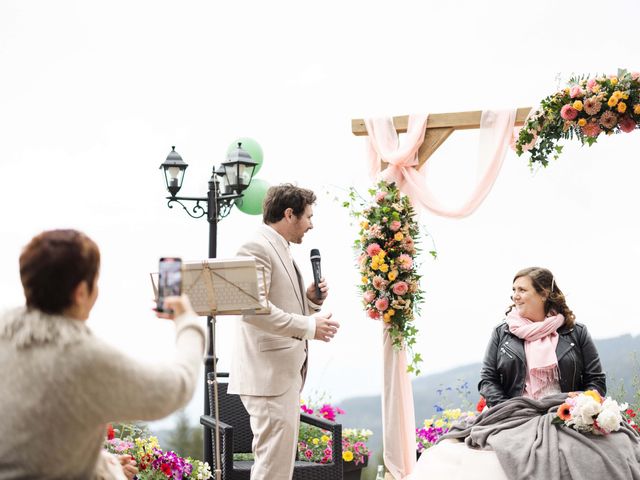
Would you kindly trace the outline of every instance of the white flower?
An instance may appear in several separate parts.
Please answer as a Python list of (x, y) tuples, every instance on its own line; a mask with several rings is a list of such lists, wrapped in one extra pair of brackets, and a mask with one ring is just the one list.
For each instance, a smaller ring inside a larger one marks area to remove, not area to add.
[(602, 409), (601, 405), (594, 399), (590, 396), (586, 395), (579, 395), (576, 399), (575, 406), (571, 410), (575, 425), (579, 428), (592, 425), (593, 423), (593, 417), (600, 413)]
[(597, 417), (597, 421), (600, 428), (607, 432), (616, 431), (620, 429), (621, 417), (618, 409), (617, 412), (611, 409), (604, 409)]

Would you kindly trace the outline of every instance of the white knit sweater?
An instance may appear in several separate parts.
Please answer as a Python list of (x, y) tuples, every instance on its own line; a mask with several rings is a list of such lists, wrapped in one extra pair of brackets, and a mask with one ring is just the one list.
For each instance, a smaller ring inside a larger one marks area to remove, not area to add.
[(91, 479), (105, 436), (105, 424), (110, 421), (152, 420), (164, 417), (188, 402), (193, 394), (204, 351), (204, 330), (196, 316), (184, 315), (176, 319), (176, 355), (170, 360), (145, 364), (131, 358), (94, 336), (85, 322), (21, 307), (0, 315), (0, 479)]

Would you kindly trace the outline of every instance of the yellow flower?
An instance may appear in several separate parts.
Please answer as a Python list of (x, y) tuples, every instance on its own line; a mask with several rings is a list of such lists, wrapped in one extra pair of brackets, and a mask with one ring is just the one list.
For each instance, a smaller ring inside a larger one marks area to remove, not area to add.
[(383, 263), (379, 266), (379, 270), (384, 273), (385, 271), (386, 273), (389, 269), (389, 266), (387, 264)]
[(387, 311), (387, 315), (388, 313), (389, 317), (391, 317), (395, 314), (395, 310), (391, 309), (388, 309)]
[(582, 127), (582, 126), (586, 125), (587, 122), (586, 119), (582, 118), (578, 120), (577, 124)]
[(614, 76), (610, 78), (611, 84), (615, 86), (616, 85), (618, 84), (618, 78), (615, 76)]
[(353, 453), (350, 451), (345, 451), (342, 456), (344, 461), (347, 462), (349, 462), (353, 460)]
[(599, 84), (597, 84), (592, 87), (592, 92), (594, 93), (598, 93), (600, 91), (601, 87)]
[(369, 223), (366, 221), (364, 221), (360, 223), (361, 228), (365, 230), (367, 230), (369, 227)]
[(620, 100), (622, 96), (622, 94), (621, 92), (616, 90), (612, 93), (611, 97), (617, 99), (615, 100)]
[(368, 278), (367, 276), (363, 276), (362, 275), (361, 280), (363, 284), (367, 284), (368, 282)]
[(602, 399), (600, 395), (597, 391), (593, 390), (588, 390), (584, 392), (584, 395), (592, 397), (595, 401), (599, 403), (599, 404), (602, 403)]
[(384, 313), (386, 314), (383, 314), (383, 320), (385, 323), (389, 323), (391, 319), (392, 318), (388, 316), (388, 313)]
[(321, 441), (325, 444), (329, 441), (330, 437), (326, 435), (324, 435), (321, 437)]
[(635, 106), (634, 104), (634, 114), (639, 115), (640, 115), (640, 104), (636, 104)]
[(318, 445), (320, 442), (321, 441), (317, 438), (313, 438), (312, 441), (312, 442), (314, 445)]
[(424, 422), (424, 427), (427, 428), (431, 427), (432, 423), (433, 425), (433, 420), (432, 418), (430, 419), (426, 419)]
[(439, 419), (435, 421), (434, 426), (437, 428), (442, 428), (444, 425), (445, 424), (443, 420), (441, 419)]
[(394, 235), (394, 239), (397, 241), (399, 241), (403, 240), (404, 236), (402, 232), (398, 232)]
[(386, 254), (387, 253), (383, 250), (379, 250), (381, 251), (377, 254), (377, 256), (381, 261), (385, 258)]
[(617, 97), (611, 96), (607, 103), (609, 107), (613, 107), (617, 105), (618, 101)]
[(627, 100), (629, 98), (629, 94), (625, 93), (621, 93), (621, 98), (625, 100)]
[(394, 269), (395, 270), (391, 270), (388, 274), (388, 280), (390, 281), (394, 281), (397, 277), (398, 275), (398, 271)]
[(568, 95), (570, 93), (570, 89), (569, 88), (565, 88), (564, 91), (564, 93)]
[(578, 100), (576, 100), (573, 104), (573, 108), (579, 111), (582, 111), (583, 109), (583, 105), (582, 101)]
[(623, 102), (619, 102), (617, 106), (617, 109), (619, 113), (623, 113), (626, 111), (627, 107), (627, 105)]

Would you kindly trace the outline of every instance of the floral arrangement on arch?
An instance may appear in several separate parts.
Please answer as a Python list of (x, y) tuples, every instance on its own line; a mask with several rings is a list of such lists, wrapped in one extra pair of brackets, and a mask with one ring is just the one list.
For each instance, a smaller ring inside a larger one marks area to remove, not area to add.
[[(414, 217), (415, 212), (409, 198), (400, 192), (395, 184), (382, 181), (377, 184), (377, 188), (367, 190), (372, 199), (366, 201), (352, 188), (349, 193), (349, 201), (344, 201), (343, 206), (349, 209), (352, 216), (358, 220), (360, 229), (353, 245), (357, 255), (357, 263), (361, 276), (361, 282), (359, 286), (367, 316), (375, 320), (381, 319), (387, 326), (394, 347), (398, 349), (405, 347), (409, 354), (408, 372), (419, 374), (420, 354), (413, 351), (417, 332), (414, 321), (419, 312), (419, 307), (423, 299), (416, 261), (418, 253), (419, 227)], [(435, 250), (430, 253), (435, 256)]]
[(571, 392), (563, 404), (558, 407), (557, 414), (551, 423), (564, 425), (582, 433), (591, 433), (595, 435), (606, 435), (621, 428), (621, 424), (628, 414), (628, 407), (627, 403), (621, 404), (609, 397), (603, 398), (596, 390), (589, 390), (581, 393)]
[(115, 426), (108, 425), (105, 447), (109, 452), (118, 455), (131, 455), (136, 461), (139, 472), (135, 477), (139, 480), (164, 480), (168, 479), (181, 480), (205, 480), (211, 478), (211, 470), (208, 463), (188, 458), (183, 458), (171, 451), (164, 451), (160, 448), (157, 437), (148, 435), (145, 429), (132, 425), (123, 424)]
[[(332, 440), (328, 431), (301, 422), (298, 443), (298, 451), (300, 460), (317, 463), (330, 463), (332, 459)], [(371, 430), (361, 429), (342, 429), (342, 457), (344, 462), (352, 462), (356, 465), (364, 464), (371, 455), (366, 443), (372, 434)], [(334, 422), (338, 415), (345, 414), (343, 410), (325, 402), (319, 407), (311, 407), (302, 402), (300, 411)]]
[(569, 139), (576, 137), (583, 144), (593, 145), (601, 133), (609, 135), (624, 132), (628, 134), (640, 126), (640, 72), (630, 72), (620, 69), (616, 75), (583, 76), (571, 78), (567, 86), (542, 100), (539, 109), (531, 113), (519, 133), (515, 146), (516, 153), (520, 156), (527, 151), (530, 155), (529, 166), (538, 163), (546, 167), (550, 156), (557, 159), (563, 148), (557, 144), (560, 139)]

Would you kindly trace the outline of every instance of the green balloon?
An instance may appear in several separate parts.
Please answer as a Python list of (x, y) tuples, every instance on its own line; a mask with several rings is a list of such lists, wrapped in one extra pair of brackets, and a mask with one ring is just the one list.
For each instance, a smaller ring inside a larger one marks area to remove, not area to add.
[(262, 166), (263, 162), (263, 151), (261, 147), (258, 142), (251, 138), (247, 137), (242, 137), (237, 139), (232, 143), (228, 146), (227, 155), (228, 155), (233, 151), (238, 148), (238, 143), (241, 143), (241, 148), (246, 151), (257, 164), (254, 170), (254, 175), (258, 173)]
[(250, 215), (258, 215), (262, 214), (263, 208), (263, 203), (266, 193), (270, 186), (270, 184), (264, 180), (255, 178), (253, 178), (247, 189), (243, 191), (243, 198), (236, 200), (236, 205), (240, 211)]

